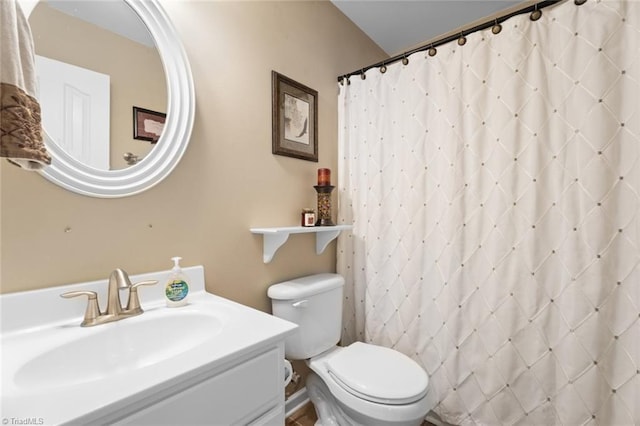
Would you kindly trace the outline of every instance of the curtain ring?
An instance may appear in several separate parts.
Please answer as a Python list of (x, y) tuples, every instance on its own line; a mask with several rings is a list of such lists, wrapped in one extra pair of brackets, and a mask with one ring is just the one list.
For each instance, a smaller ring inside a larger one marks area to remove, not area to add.
[(436, 55), (437, 53), (437, 49), (431, 43), (431, 46), (428, 51), (428, 55), (432, 57)]
[(387, 69), (386, 65), (384, 64), (380, 67), (380, 71), (382, 74), (386, 73)]
[(461, 34), (457, 41), (457, 43), (460, 47), (461, 46), (465, 45), (467, 41), (466, 37), (465, 37), (463, 32), (461, 32)]
[(348, 85), (352, 84), (350, 82), (350, 77), (347, 77), (346, 79), (347, 85)]
[(531, 21), (535, 21), (539, 20), (542, 15), (542, 11), (538, 9), (538, 4), (535, 4), (534, 11), (531, 13), (530, 18)]
[(498, 34), (501, 32), (502, 28), (501, 24), (499, 24), (497, 20), (496, 18), (495, 23), (491, 30), (493, 34)]
[(402, 64), (406, 66), (407, 64), (408, 66), (409, 60), (406, 56), (407, 55), (403, 56), (402, 63)]
[(366, 70), (362, 69), (361, 74), (361, 79), (364, 80), (366, 79), (366, 76), (365, 71)]
[(587, 0), (574, 0), (574, 4), (578, 6), (585, 4)]

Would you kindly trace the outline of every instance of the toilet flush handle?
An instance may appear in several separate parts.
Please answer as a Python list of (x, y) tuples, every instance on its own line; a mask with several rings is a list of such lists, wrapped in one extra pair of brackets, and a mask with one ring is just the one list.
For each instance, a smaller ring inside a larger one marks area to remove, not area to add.
[(303, 308), (307, 307), (308, 303), (308, 300), (304, 299), (306, 300), (301, 300), (293, 303), (292, 306), (296, 308)]

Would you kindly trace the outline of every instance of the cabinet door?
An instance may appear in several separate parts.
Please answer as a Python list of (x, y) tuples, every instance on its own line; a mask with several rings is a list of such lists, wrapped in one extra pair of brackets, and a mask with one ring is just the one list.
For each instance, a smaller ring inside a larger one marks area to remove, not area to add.
[(169, 397), (117, 422), (118, 425), (233, 425), (246, 424), (257, 419), (264, 414), (283, 404), (284, 385), (281, 364), (281, 353), (276, 348), (235, 366), (190, 388)]

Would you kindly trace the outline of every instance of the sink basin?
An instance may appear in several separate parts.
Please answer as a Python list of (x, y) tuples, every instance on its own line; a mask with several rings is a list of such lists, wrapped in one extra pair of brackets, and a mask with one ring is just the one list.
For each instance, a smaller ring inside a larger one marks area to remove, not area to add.
[(169, 359), (188, 351), (212, 338), (220, 333), (224, 322), (218, 317), (200, 312), (178, 311), (165, 311), (165, 315), (161, 316), (149, 313), (105, 325), (82, 329), (83, 335), (46, 351), (27, 361), (16, 371), (14, 378), (15, 385), (20, 388), (37, 388), (69, 386), (96, 381), (120, 374), (125, 374)]

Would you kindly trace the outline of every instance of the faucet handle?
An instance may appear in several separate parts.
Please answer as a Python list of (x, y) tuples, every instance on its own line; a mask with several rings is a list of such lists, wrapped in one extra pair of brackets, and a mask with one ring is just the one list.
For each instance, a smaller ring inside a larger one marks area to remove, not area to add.
[(143, 286), (154, 285), (159, 282), (156, 280), (147, 280), (132, 284), (129, 288), (129, 296), (126, 308), (126, 312), (130, 314), (139, 314), (143, 312), (143, 311), (140, 305), (138, 294), (138, 287)]
[(64, 298), (70, 298), (82, 296), (88, 296), (88, 301), (83, 321), (82, 320), (81, 326), (94, 325), (95, 321), (100, 315), (100, 311), (97, 298), (97, 293), (93, 291), (72, 291), (61, 294), (60, 296)]

